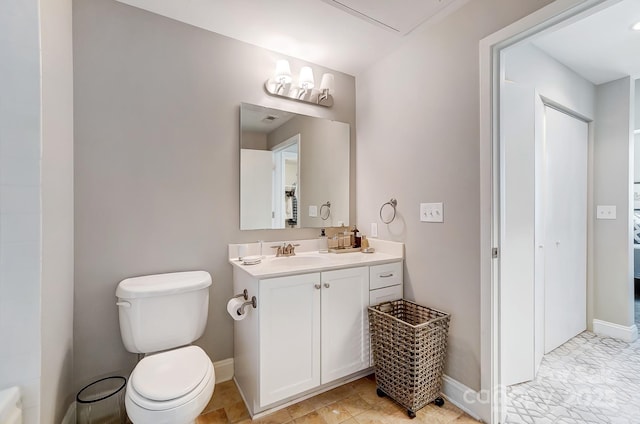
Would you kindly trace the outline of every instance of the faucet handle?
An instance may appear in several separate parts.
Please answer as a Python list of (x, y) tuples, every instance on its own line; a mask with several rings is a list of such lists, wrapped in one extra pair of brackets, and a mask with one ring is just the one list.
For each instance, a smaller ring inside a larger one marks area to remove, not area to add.
[(287, 249), (287, 254), (291, 255), (291, 256), (295, 255), (295, 247), (300, 246), (300, 244), (295, 244), (289, 243), (287, 246), (286, 251)]
[(271, 249), (276, 249), (276, 253), (275, 256), (278, 257), (282, 256), (284, 252), (284, 247), (279, 245), (274, 245), (269, 247), (273, 248)]

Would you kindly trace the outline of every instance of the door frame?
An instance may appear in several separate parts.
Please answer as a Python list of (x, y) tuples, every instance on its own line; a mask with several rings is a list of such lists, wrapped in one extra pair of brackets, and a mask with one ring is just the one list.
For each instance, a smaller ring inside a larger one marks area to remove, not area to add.
[(485, 422), (496, 424), (503, 422), (506, 412), (504, 405), (506, 389), (501, 383), (500, 368), (500, 277), (499, 273), (500, 249), (500, 173), (501, 169), (500, 156), (499, 88), (500, 74), (500, 54), (501, 50), (554, 27), (563, 26), (617, 3), (622, 0), (557, 0), (550, 4), (480, 41), (479, 49), (480, 75), (480, 220), (481, 324), (481, 389), (477, 399), (478, 405), (477, 411)]

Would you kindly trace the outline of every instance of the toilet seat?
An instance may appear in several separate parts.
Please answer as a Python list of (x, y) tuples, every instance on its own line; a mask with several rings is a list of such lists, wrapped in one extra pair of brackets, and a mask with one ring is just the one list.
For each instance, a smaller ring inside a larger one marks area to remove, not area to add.
[(173, 409), (189, 402), (198, 396), (213, 381), (214, 369), (210, 359), (202, 349), (196, 346), (189, 346), (182, 348), (152, 355), (144, 358), (136, 367), (131, 375), (127, 389), (127, 396), (137, 405), (147, 410), (158, 411)]

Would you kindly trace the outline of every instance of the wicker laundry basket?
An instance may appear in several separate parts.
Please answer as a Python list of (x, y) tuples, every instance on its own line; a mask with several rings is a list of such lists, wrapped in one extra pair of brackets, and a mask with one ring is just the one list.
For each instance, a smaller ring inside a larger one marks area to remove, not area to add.
[(438, 407), (444, 404), (441, 394), (442, 380), (447, 344), (447, 337), (450, 318), (449, 314), (402, 299), (369, 307), (368, 311), (378, 396), (388, 396), (407, 409), (408, 416), (414, 419), (416, 411), (433, 401)]

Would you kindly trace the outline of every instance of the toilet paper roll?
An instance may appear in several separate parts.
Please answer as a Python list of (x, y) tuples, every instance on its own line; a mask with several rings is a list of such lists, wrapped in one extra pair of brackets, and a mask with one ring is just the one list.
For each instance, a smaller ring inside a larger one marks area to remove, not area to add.
[(234, 320), (238, 321), (242, 320), (247, 316), (246, 311), (243, 315), (238, 315), (238, 310), (244, 302), (244, 298), (231, 298), (227, 304), (227, 312)]

